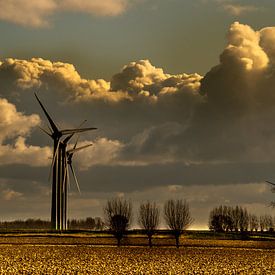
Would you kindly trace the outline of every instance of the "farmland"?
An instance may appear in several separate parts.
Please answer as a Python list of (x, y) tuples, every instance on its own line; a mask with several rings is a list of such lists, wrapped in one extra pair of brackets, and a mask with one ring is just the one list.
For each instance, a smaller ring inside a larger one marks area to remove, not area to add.
[(36, 236), (1, 236), (0, 241), (0, 274), (7, 274), (120, 274), (274, 274), (275, 266), (275, 246), (274, 241), (200, 240), (181, 239), (182, 248), (178, 249), (170, 245), (161, 246), (163, 240), (155, 240), (156, 247), (148, 248), (142, 242), (142, 238), (129, 239), (127, 245), (117, 248), (111, 237), (104, 238), (100, 237), (94, 238), (83, 236), (74, 237)]

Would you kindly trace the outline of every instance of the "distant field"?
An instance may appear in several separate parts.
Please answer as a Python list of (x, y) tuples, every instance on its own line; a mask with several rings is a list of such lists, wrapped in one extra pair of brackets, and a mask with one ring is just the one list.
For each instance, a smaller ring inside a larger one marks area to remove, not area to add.
[(117, 248), (114, 239), (110, 236), (99, 237), (82, 235), (56, 237), (52, 235), (47, 236), (43, 235), (22, 235), (18, 236), (10, 235), (0, 237), (0, 274), (108, 274), (231, 274), (275, 274), (275, 241), (211, 240), (181, 239), (182, 247), (178, 249), (174, 247), (173, 239), (162, 238), (154, 239), (154, 244), (158, 246), (151, 249), (146, 246), (146, 239), (139, 236), (128, 237), (124, 241), (124, 246)]

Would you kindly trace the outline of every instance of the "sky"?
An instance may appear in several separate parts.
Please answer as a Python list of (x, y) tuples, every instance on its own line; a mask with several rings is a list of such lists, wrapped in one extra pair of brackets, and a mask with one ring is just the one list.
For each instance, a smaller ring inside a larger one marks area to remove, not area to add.
[(38, 128), (47, 128), (47, 121), (34, 96), (35, 91), (54, 120), (61, 128), (76, 127), (86, 118), (86, 125), (99, 128), (79, 137), (79, 146), (93, 142), (93, 146), (75, 154), (74, 165), (81, 188), (80, 195), (72, 179), (69, 196), (69, 218), (79, 218), (103, 216), (103, 207), (108, 199), (118, 197), (131, 200), (135, 211), (133, 223), (137, 227), (136, 211), (140, 202), (153, 201), (162, 209), (165, 201), (169, 199), (187, 199), (194, 222), (191, 228), (207, 229), (209, 211), (217, 205), (241, 205), (250, 212), (258, 215), (275, 213), (268, 205), (275, 197), (265, 180), (275, 181), (275, 28), (274, 24), (275, 2), (271, 0), (254, 1), (228, 0), (61, 0), (0, 0), (0, 159), (0, 220), (35, 218), (50, 219), (51, 183), (48, 179), (52, 154), (52, 140)]

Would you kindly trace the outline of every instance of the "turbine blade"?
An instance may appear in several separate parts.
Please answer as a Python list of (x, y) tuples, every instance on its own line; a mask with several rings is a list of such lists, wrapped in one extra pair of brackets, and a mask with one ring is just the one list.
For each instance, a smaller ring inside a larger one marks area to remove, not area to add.
[(66, 137), (63, 141), (64, 144), (67, 144), (72, 137), (73, 137), (74, 133), (72, 133), (72, 134)]
[(80, 194), (81, 194), (81, 193), (78, 181), (76, 177), (76, 175), (74, 171), (73, 167), (70, 163), (69, 165), (74, 178), (77, 188)]
[(70, 191), (71, 187), (69, 174), (68, 165), (66, 167), (67, 173), (68, 187), (68, 191)]
[[(71, 138), (72, 138), (75, 133), (73, 133), (67, 137), (63, 140), (63, 143), (67, 144)], [(77, 129), (81, 127), (82, 127), (82, 125), (88, 120), (84, 120), (79, 126)]]
[(96, 130), (98, 128), (92, 127), (88, 128), (84, 128), (72, 129), (66, 129), (59, 131), (63, 134), (61, 135), (67, 135), (77, 133), (84, 132), (92, 130)]
[(80, 146), (82, 147), (74, 148), (73, 149), (66, 151), (70, 154), (72, 154), (76, 152), (91, 146), (94, 144), (87, 144), (89, 145)]
[(67, 167), (68, 165), (66, 160), (65, 164), (65, 168), (63, 182), (63, 193), (65, 190), (65, 186), (67, 178), (67, 174), (68, 170)]
[(77, 144), (79, 139), (79, 135), (78, 135), (75, 143), (73, 149), (76, 149)]
[(39, 99), (37, 95), (35, 94), (37, 93), (34, 93), (37, 100), (45, 114), (51, 126), (53, 131), (55, 132), (59, 132), (58, 128), (57, 127), (46, 110), (42, 103)]
[(275, 183), (269, 181), (265, 181), (268, 183), (275, 186)]
[(53, 134), (53, 132), (49, 125), (47, 125), (48, 128), (51, 134)]
[(87, 119), (85, 119), (79, 126), (78, 128), (81, 128), (87, 121)]
[(60, 144), (60, 140), (58, 140), (57, 146), (55, 151), (52, 163), (54, 163), (54, 162), (56, 159)]
[(51, 137), (51, 134), (48, 132), (43, 128), (39, 126), (38, 126), (40, 130), (41, 130), (49, 136)]

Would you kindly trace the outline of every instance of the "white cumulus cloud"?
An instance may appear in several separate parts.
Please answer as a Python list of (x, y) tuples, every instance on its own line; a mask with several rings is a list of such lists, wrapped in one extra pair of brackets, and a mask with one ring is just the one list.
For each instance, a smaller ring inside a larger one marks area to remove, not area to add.
[(102, 1), (98, 0), (38, 0), (40, 1), (32, 0), (0, 0), (0, 20), (1, 20), (24, 26), (37, 28), (50, 26), (52, 16), (58, 13), (66, 13), (70, 12), (90, 14), (100, 16), (116, 16), (126, 11), (131, 4), (131, 0), (106, 0)]
[[(48, 159), (51, 154), (51, 149), (48, 147), (43, 147), (28, 145), (26, 143), (26, 136), (30, 134), (31, 130), (35, 127), (39, 125), (40, 121), (39, 116), (34, 114), (28, 116), (16, 110), (16, 107), (5, 99), (0, 99), (0, 165), (15, 164), (27, 164), (31, 166), (44, 166), (49, 163), (49, 159)], [(8, 144), (4, 141), (10, 140)]]

